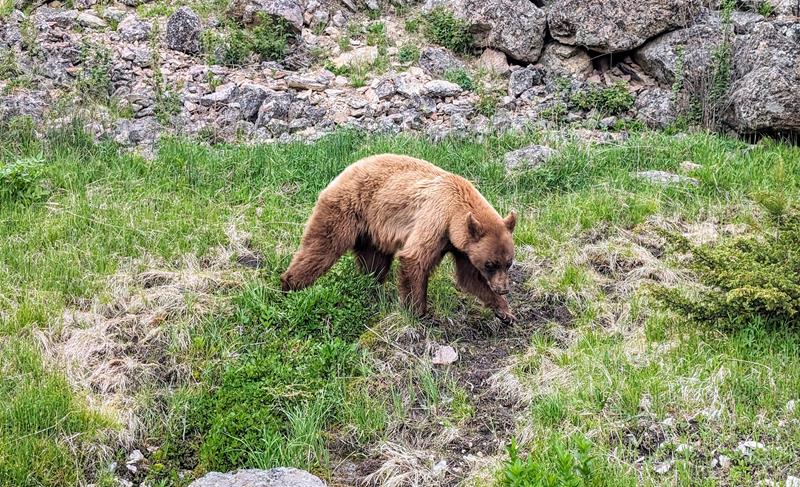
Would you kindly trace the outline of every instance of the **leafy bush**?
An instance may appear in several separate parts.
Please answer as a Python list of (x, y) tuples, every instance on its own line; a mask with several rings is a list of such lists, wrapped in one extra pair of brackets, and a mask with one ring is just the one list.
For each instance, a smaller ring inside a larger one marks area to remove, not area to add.
[(398, 61), (405, 63), (410, 63), (417, 62), (420, 56), (420, 50), (418, 46), (412, 43), (409, 43), (402, 45), (398, 52)]
[(26, 204), (38, 201), (47, 196), (48, 192), (44, 184), (44, 169), (43, 160), (39, 158), (25, 158), (6, 164), (0, 163), (0, 203), (11, 203), (18, 202)]
[(469, 73), (464, 69), (456, 69), (452, 70), (448, 70), (444, 73), (444, 77), (446, 80), (459, 85), (463, 90), (471, 91), (475, 89), (475, 85)]
[(680, 289), (661, 287), (655, 288), (655, 294), (666, 307), (684, 313), (692, 320), (713, 323), (728, 328), (736, 328), (758, 320), (781, 325), (796, 323), (800, 307), (800, 207), (776, 196), (761, 195), (757, 198), (768, 213), (762, 227), (753, 234), (729, 239), (718, 244), (693, 245), (680, 235), (664, 234), (676, 249), (691, 253), (689, 268), (694, 271), (702, 287), (696, 294)]
[(583, 437), (577, 437), (571, 442), (575, 445), (570, 449), (563, 440), (556, 440), (546, 449), (531, 453), (524, 459), (520, 457), (516, 444), (513, 440), (507, 450), (508, 458), (504, 463), (498, 484), (505, 487), (549, 487), (597, 485), (606, 485), (604, 468), (599, 464), (600, 460), (591, 453), (592, 444)]
[(288, 22), (284, 19), (276, 18), (262, 14), (258, 22), (251, 30), (243, 29), (236, 25), (230, 25), (222, 32), (210, 30), (204, 31), (202, 39), (203, 49), (213, 62), (230, 66), (244, 64), (252, 54), (264, 61), (280, 61), (286, 56), (293, 35)]
[(587, 110), (595, 109), (603, 113), (612, 115), (624, 112), (632, 108), (635, 100), (625, 83), (619, 82), (612, 86), (603, 88), (595, 86), (590, 86), (589, 90), (576, 92), (571, 96), (571, 102), (580, 109)]
[(424, 28), (423, 32), (427, 39), (432, 42), (457, 52), (466, 53), (472, 48), (472, 36), (469, 30), (469, 24), (465, 21), (457, 18), (448, 10), (442, 7), (436, 7), (427, 16), (424, 21)]

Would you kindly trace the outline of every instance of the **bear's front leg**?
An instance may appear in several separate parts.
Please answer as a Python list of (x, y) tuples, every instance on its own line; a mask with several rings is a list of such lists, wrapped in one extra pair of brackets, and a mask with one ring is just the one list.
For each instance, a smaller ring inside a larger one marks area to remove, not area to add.
[(427, 314), (427, 291), (429, 276), (441, 259), (441, 250), (409, 247), (397, 254), (400, 265), (398, 280), (398, 291), (402, 304), (419, 318)]
[(516, 318), (511, 311), (507, 300), (505, 297), (493, 292), (479, 270), (474, 267), (467, 256), (459, 252), (453, 252), (454, 259), (456, 270), (456, 278), (459, 288), (463, 291), (474, 295), (486, 306), (491, 309), (498, 318), (505, 323), (514, 322)]

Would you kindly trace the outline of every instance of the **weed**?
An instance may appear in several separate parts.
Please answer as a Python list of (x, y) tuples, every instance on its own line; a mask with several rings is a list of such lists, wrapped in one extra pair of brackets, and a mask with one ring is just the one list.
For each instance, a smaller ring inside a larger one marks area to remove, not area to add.
[(774, 9), (771, 2), (767, 0), (763, 0), (758, 6), (758, 13), (765, 17), (770, 17), (772, 14)]
[(160, 52), (158, 44), (158, 35), (155, 29), (151, 39), (151, 46), (153, 73), (152, 82), (155, 95), (155, 114), (158, 120), (162, 123), (168, 123), (172, 116), (179, 114), (182, 108), (180, 97), (175, 91), (166, 87), (161, 70), (161, 65)]
[(339, 47), (342, 52), (346, 52), (352, 50), (351, 42), (350, 37), (346, 36), (341, 36), (337, 42)]
[(383, 22), (372, 22), (367, 28), (367, 35), (366, 39), (369, 46), (385, 47), (388, 43), (388, 38), (387, 40), (385, 25)]
[(675, 53), (676, 58), (675, 65), (675, 78), (671, 87), (673, 98), (674, 98), (684, 89), (685, 75), (685, 49), (683, 45), (675, 47)]
[(84, 43), (81, 50), (81, 69), (77, 77), (76, 84), (76, 88), (81, 97), (87, 98), (100, 102), (107, 102), (110, 96), (112, 87), (110, 74), (111, 66), (111, 58), (109, 50), (102, 46), (97, 46)]
[(21, 75), (22, 73), (17, 63), (15, 54), (11, 48), (6, 50), (0, 51), (0, 80), (11, 80)]
[(540, 115), (543, 119), (551, 121), (555, 123), (561, 123), (564, 119), (567, 113), (567, 108), (565, 103), (558, 101), (551, 106), (541, 111)]
[(4, 18), (8, 16), (12, 13), (14, 9), (14, 5), (13, 0), (0, 0), (0, 19)]
[(496, 92), (482, 89), (478, 91), (479, 98), (475, 105), (476, 112), (483, 115), (490, 117), (494, 115), (497, 109), (497, 105), (499, 101), (499, 96)]
[(415, 16), (407, 19), (404, 22), (404, 29), (409, 33), (413, 34), (419, 32), (421, 22), (420, 18)]
[(469, 52), (472, 48), (472, 36), (469, 30), (469, 25), (466, 21), (456, 18), (452, 12), (442, 7), (435, 7), (424, 19), (423, 33), (429, 41), (450, 49), (456, 52), (465, 53)]
[(400, 47), (398, 54), (398, 60), (403, 63), (416, 63), (419, 59), (420, 55), (420, 51), (419, 47), (415, 44), (411, 43), (407, 43)]
[(444, 74), (444, 79), (459, 85), (463, 90), (471, 91), (475, 89), (475, 84), (472, 78), (467, 70), (463, 69), (456, 69), (452, 70), (447, 70)]
[(626, 84), (622, 82), (618, 82), (611, 86), (603, 88), (596, 86), (591, 86), (585, 91), (579, 91), (572, 94), (570, 101), (577, 107), (584, 110), (590, 110), (594, 109), (602, 113), (612, 115), (624, 112), (632, 108), (634, 101), (634, 97), (630, 92)]
[(44, 179), (45, 175), (44, 159), (38, 157), (20, 159), (6, 164), (0, 163), (0, 202), (7, 204), (17, 203), (28, 204), (39, 201), (48, 195)]

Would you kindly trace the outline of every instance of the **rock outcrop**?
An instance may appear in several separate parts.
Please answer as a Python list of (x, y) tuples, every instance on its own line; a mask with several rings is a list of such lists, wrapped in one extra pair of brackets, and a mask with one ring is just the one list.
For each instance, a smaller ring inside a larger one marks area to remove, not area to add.
[(548, 22), (550, 33), (555, 39), (564, 44), (583, 46), (591, 50), (606, 53), (626, 51), (636, 48), (654, 36), (666, 31), (691, 24), (698, 13), (701, 3), (695, 0), (558, 0), (548, 9)]

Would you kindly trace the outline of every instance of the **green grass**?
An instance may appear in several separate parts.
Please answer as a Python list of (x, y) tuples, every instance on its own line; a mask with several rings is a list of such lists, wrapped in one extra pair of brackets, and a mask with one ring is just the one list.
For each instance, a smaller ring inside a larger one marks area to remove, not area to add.
[[(448, 140), (435, 144), (411, 137), (373, 137), (344, 131), (310, 144), (209, 146), (182, 139), (164, 139), (154, 160), (145, 160), (109, 144), (94, 144), (81, 131), (70, 127), (37, 140), (32, 123), (18, 120), (0, 130), (0, 176), (5, 183), (0, 194), (0, 430), (0, 485), (70, 485), (93, 482), (103, 462), (89, 453), (93, 445), (110, 445), (117, 425), (88, 409), (83, 392), (73, 391), (60, 370), (44, 362), (35, 334), (58, 323), (63, 311), (94, 297), (107, 298), (108, 278), (133, 260), (151, 257), (172, 263), (189, 253), (204, 257), (228, 241), (225, 231), (231, 222), (252, 234), (252, 247), (263, 256), (264, 265), (233, 289), (217, 292), (220, 303), (189, 328), (189, 344), (169, 348), (191, 371), (192, 382), (142, 395), (140, 407), (148, 412), (148, 442), (161, 448), (149, 457), (152, 482), (178, 483), (177, 471), (296, 465), (326, 476), (330, 471), (329, 435), (342, 434), (363, 449), (391, 435), (388, 424), (406, 419), (408, 403), (439, 411), (456, 425), (482, 414), (468, 391), (456, 385), (444, 371), (409, 364), (410, 392), (384, 385), (364, 394), (357, 384), (373, 384), (379, 372), (370, 369), (368, 327), (398, 307), (393, 283), (379, 290), (366, 278), (356, 278), (352, 258), (344, 259), (310, 290), (284, 296), (277, 292), (278, 276), (287, 264), (318, 192), (348, 164), (364, 156), (388, 151), (415, 155), (470, 178), (502, 214), (515, 207), (521, 217), (515, 235), (518, 245), (531, 245), (538, 256), (555, 261), (575, 246), (575, 240), (594, 228), (632, 228), (655, 214), (690, 221), (714, 217), (726, 222), (749, 222), (748, 195), (765, 190), (796, 194), (800, 183), (799, 149), (766, 140), (749, 150), (743, 142), (700, 132), (681, 138), (646, 131), (619, 145), (586, 148), (566, 143), (541, 169), (508, 175), (501, 163), (504, 152), (535, 142), (555, 143), (548, 134), (496, 135), (480, 140)], [(800, 443), (796, 416), (787, 418), (786, 403), (800, 391), (800, 339), (795, 332), (752, 324), (730, 334), (700, 329), (676, 329), (667, 315), (653, 313), (641, 327), (645, 362), (630, 358), (631, 337), (606, 330), (599, 323), (607, 297), (577, 261), (541, 281), (551, 296), (596, 296), (573, 304), (575, 340), (556, 352), (543, 331), (534, 333), (532, 352), (519, 377), (533, 381), (544, 358), (569, 372), (567, 381), (553, 383), (535, 397), (527, 415), (534, 441), (519, 445), (517, 470), (533, 475), (561, 457), (570, 472), (577, 471), (585, 439), (598, 462), (592, 471), (614, 486), (634, 478), (635, 449), (621, 439), (637, 427), (643, 397), (657, 421), (674, 415), (676, 433), (705, 445), (671, 471), (688, 483), (709, 477), (709, 448), (730, 453), (735, 466), (720, 479), (743, 484), (770, 471), (786, 473)], [(630, 176), (632, 171), (650, 169), (675, 171), (684, 159), (699, 163), (699, 187), (661, 187)], [(448, 263), (432, 278), (431, 297), (435, 314), (447, 317), (470, 301), (453, 289)], [(770, 448), (752, 457), (734, 456), (737, 440), (761, 439)], [(722, 408), (722, 418), (684, 422), (687, 414), (713, 406)], [(672, 447), (665, 445), (646, 462), (665, 460)], [(652, 484), (668, 482), (650, 470), (642, 477)], [(631, 306), (650, 309), (646, 298), (636, 298)]]

